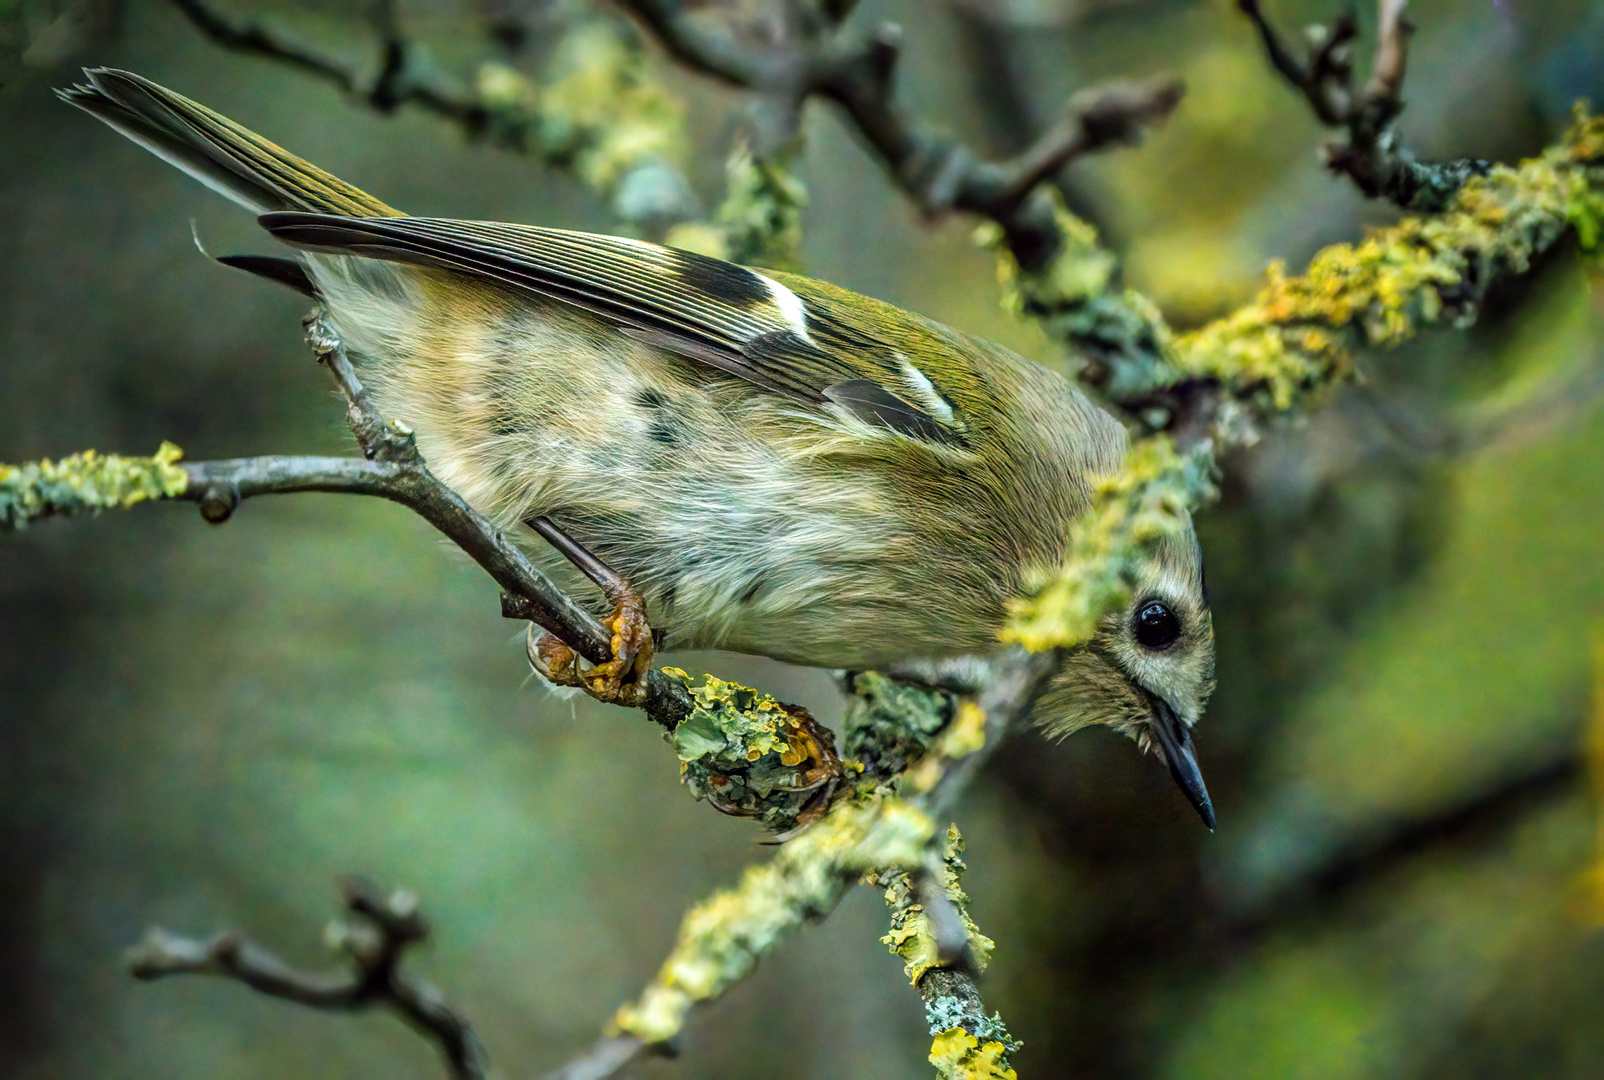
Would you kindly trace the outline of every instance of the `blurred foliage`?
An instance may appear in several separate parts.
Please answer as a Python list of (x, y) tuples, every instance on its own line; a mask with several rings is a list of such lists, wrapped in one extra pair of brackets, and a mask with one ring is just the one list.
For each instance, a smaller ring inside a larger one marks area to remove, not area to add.
[[(961, 806), (973, 917), (999, 944), (983, 989), (1024, 1045), (1007, 1056), (1022, 1077), (1595, 1077), (1604, 1063), (1604, 937), (1578, 914), (1578, 881), (1600, 864), (1600, 818), (1583, 751), (1604, 601), (1604, 411), (1583, 391), (1537, 411), (1554, 385), (1598, 367), (1597, 270), (1563, 250), (1491, 296), (1479, 327), (1355, 357), (1364, 384), (1224, 463), (1220, 504), (1199, 520), (1215, 609), (1220, 686), (1197, 739), (1222, 826), (1205, 836), (1160, 769), (1099, 732), (1050, 745), (1022, 732)], [(320, 1016), (208, 982), (133, 985), (115, 960), (150, 921), (196, 932), (237, 925), (308, 963), (333, 877), (353, 870), (418, 889), (439, 930), (419, 968), (472, 1014), (505, 1071), (535, 1072), (580, 1046), (672, 953), (681, 911), (738, 876), (760, 831), (685, 797), (674, 756), (633, 715), (520, 690), (521, 650), (480, 576), (400, 510), (361, 500), (310, 496), (249, 504), (218, 530), (177, 506), (34, 527), (0, 548), (0, 944), (13, 993), (0, 1019), (0, 1071), (9, 1076), (435, 1075), (431, 1051), (391, 1021)], [(605, 230), (667, 227), (657, 207), (769, 199), (774, 236), (811, 272), (1061, 363), (1038, 330), (1011, 321), (969, 222), (919, 222), (827, 109), (809, 109), (802, 148), (774, 175), (731, 164), (741, 99), (682, 72), (582, 0), (404, 0), (396, 18), (440, 71), (551, 93), (595, 132), (547, 160), (580, 163), (604, 192), (409, 107), (384, 117), (283, 66), (218, 50), (162, 0), (0, 2), (0, 196), (13, 211), (0, 235), (0, 461), (181, 442), (193, 457), (345, 450), (348, 437), (299, 338), (297, 299), (216, 267), (191, 249), (190, 218), (211, 249), (263, 244), (248, 217), (51, 98), (79, 62), (126, 66), (184, 91), (401, 206), (427, 212)], [(906, 99), (981, 146), (1019, 145), (1075, 90), (1101, 77), (1180, 73), (1190, 96), (1145, 146), (1077, 165), (1065, 199), (1116, 244), (1128, 283), (1184, 328), (1254, 298), (1273, 259), (1291, 266), (1396, 219), (1319, 169), (1321, 131), (1224, 0), (965, 0), (948, 5), (865, 0), (860, 16), (907, 24)], [(691, 1023), (679, 1060), (645, 1067), (648, 1076), (926, 1076), (922, 1005), (876, 940), (887, 932), (881, 899), (860, 889)], [(1604, 7), (1595, 0), (1418, 0), (1403, 133), (1421, 154), (1519, 160), (1556, 140), (1577, 97), (1603, 98)], [(363, 70), (377, 62), (368, 4), (219, 0), (219, 9), (270, 17)], [(836, 720), (838, 693), (824, 675), (722, 656), (693, 662)], [(641, 93), (683, 137), (609, 122), (606, 94)], [(1329, 17), (1322, 0), (1273, 4), (1287, 27)]]

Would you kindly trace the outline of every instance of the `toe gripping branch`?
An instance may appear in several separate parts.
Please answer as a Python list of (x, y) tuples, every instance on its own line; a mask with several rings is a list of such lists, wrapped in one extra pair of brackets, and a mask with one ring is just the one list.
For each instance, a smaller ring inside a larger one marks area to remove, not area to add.
[(536, 628), (531, 624), (528, 639), (528, 657), (535, 670), (554, 685), (581, 687), (590, 696), (606, 703), (635, 707), (643, 704), (655, 645), (643, 598), (633, 587), (580, 542), (544, 516), (529, 519), (527, 524), (573, 565), (599, 587), (613, 607), (611, 615), (601, 621), (611, 633), (612, 659), (581, 670), (578, 655), (556, 635), (545, 631), (536, 638)]

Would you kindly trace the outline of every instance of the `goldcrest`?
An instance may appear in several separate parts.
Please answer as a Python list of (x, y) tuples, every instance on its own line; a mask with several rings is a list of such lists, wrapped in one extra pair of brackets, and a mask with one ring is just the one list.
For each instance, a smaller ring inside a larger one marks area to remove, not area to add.
[[(409, 217), (197, 103), (131, 73), (99, 68), (62, 97), (249, 210), (295, 257), (222, 260), (313, 294), (358, 362), (382, 413), (411, 427), (432, 470), (480, 511), (509, 529), (546, 517), (618, 572), (638, 591), (665, 648), (723, 649), (819, 667), (916, 672), (995, 650), (1009, 600), (1027, 589), (1034, 573), (1061, 563), (1071, 524), (1089, 508), (1094, 481), (1121, 467), (1127, 431), (1067, 380), (1000, 347), (832, 285), (633, 240), (530, 226)], [(1055, 735), (1102, 723), (1157, 749), (1208, 826), (1215, 820), (1188, 736), (1213, 685), (1214, 648), (1199, 548), (1190, 527), (1148, 552), (1127, 608), (1104, 619), (1093, 641), (1068, 653), (1035, 707), (1035, 718)], [(539, 544), (553, 574), (573, 581), (569, 567)]]

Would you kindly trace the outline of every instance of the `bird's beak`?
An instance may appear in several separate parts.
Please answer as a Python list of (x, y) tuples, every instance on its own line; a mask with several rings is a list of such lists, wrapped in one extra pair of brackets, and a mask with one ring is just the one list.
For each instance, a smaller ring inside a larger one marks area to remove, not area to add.
[(1150, 727), (1153, 738), (1165, 759), (1171, 775), (1197, 811), (1207, 827), (1213, 832), (1216, 824), (1215, 814), (1195, 756), (1188, 727), (1179, 718), (1172, 707), (1159, 695), (1149, 693), (1152, 709)]

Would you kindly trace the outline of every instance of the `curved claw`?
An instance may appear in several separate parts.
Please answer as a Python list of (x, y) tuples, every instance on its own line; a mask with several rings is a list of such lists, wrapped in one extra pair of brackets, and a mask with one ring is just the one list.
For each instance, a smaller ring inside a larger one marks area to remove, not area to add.
[(613, 655), (611, 660), (582, 669), (574, 651), (549, 631), (535, 637), (535, 627), (531, 625), (526, 640), (526, 650), (532, 669), (554, 685), (578, 687), (600, 702), (634, 707), (643, 702), (654, 649), (654, 641), (642, 598), (627, 586), (619, 590), (614, 611), (602, 624), (612, 631), (611, 647)]
[(532, 669), (550, 683), (560, 686), (580, 686), (576, 669), (578, 657), (576, 653), (551, 632), (543, 632), (537, 637), (535, 624), (531, 623), (526, 633), (526, 654)]

